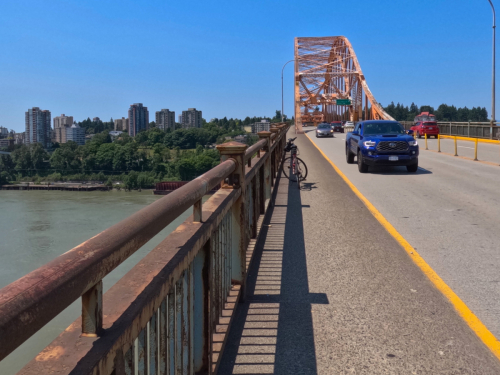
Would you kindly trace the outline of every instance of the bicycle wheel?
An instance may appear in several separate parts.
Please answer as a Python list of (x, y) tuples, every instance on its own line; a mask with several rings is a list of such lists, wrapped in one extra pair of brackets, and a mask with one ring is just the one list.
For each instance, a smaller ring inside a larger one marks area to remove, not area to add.
[(300, 176), (300, 181), (305, 181), (308, 173), (308, 170), (306, 164), (299, 158), (297, 158), (297, 166), (298, 172)]
[(283, 173), (287, 179), (293, 180), (289, 178), (291, 174), (293, 177), (293, 171), (290, 171), (291, 167), (291, 157), (286, 157), (283, 163)]

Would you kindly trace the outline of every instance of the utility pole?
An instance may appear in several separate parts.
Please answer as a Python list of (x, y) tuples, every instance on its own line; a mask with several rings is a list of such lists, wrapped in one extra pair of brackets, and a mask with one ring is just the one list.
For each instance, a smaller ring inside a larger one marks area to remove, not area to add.
[(496, 119), (495, 116), (495, 39), (496, 23), (495, 10), (493, 4), (491, 0), (488, 0), (491, 6), (493, 14), (493, 44), (492, 48), (493, 50), (492, 73), (492, 106), (491, 115), (490, 134), (490, 138), (493, 138), (493, 127)]
[(284, 118), (283, 114), (284, 108), (283, 89), (283, 73), (285, 66), (289, 63), (296, 60), (293, 59), (288, 61), (284, 64), (284, 65), (282, 69), (281, 77), (282, 89), (282, 101), (281, 118), (281, 122), (283, 122), (283, 118)]

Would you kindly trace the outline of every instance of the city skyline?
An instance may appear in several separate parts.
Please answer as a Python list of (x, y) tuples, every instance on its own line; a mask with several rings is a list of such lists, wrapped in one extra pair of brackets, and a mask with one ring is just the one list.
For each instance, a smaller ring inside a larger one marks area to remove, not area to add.
[[(1, 13), (3, 52), (0, 67), (4, 73), (0, 79), (0, 103), (3, 115), (0, 125), (19, 132), (23, 129), (23, 112), (29, 107), (49, 108), (53, 113), (71, 113), (75, 119), (98, 117), (106, 120), (125, 116), (124, 107), (139, 100), (153, 110), (164, 108), (166, 103), (177, 112), (191, 107), (202, 108), (206, 119), (223, 117), (270, 116), (281, 107), (281, 69), (284, 63), (293, 58), (293, 38), (297, 36), (320, 36), (345, 35), (351, 41), (374, 95), (385, 106), (391, 102), (435, 106), (444, 103), (457, 106), (486, 107), (491, 112), (491, 10), (487, 2), (456, 1), (451, 8), (447, 2), (396, 3), (386, 0), (375, 3), (364, 0), (335, 4), (320, 1), (311, 9), (304, 10), (301, 1), (265, 2), (258, 0), (249, 4), (227, 4), (214, 7), (197, 0), (190, 6), (151, 1), (137, 9), (131, 1), (111, 1), (98, 7), (88, 0), (76, 3), (40, 3), (33, 0), (6, 4)], [(293, 63), (284, 69), (285, 115), (293, 116)], [(262, 17), (264, 11), (268, 14), (280, 14), (280, 18), (255, 29), (255, 20)], [(141, 46), (139, 54), (127, 54), (127, 59), (115, 59), (133, 43)], [(30, 56), (30, 50), (22, 47), (34, 43), (45, 46), (34, 61)], [(332, 14), (351, 14), (355, 9), (357, 18), (337, 16), (331, 23)], [(72, 16), (72, 25), (66, 25), (56, 21)], [(168, 90), (156, 83), (161, 79), (168, 81)], [(423, 18), (421, 9), (433, 9)], [(162, 16), (167, 10), (170, 15), (166, 23)], [(292, 23), (298, 14), (301, 18), (301, 23)], [(123, 31), (123, 22), (132, 26)], [(127, 82), (127, 90), (121, 90), (123, 82)]]

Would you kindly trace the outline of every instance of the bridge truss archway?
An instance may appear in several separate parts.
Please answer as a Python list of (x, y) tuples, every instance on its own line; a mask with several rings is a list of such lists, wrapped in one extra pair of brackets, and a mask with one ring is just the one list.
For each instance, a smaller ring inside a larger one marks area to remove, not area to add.
[(303, 123), (316, 124), (323, 121), (329, 122), (338, 120), (353, 121), (358, 121), (366, 119), (380, 119), (395, 120), (385, 112), (380, 104), (376, 101), (367, 84), (352, 46), (345, 36), (334, 36), (332, 37), (295, 37), (295, 120), (297, 130), (301, 132)]

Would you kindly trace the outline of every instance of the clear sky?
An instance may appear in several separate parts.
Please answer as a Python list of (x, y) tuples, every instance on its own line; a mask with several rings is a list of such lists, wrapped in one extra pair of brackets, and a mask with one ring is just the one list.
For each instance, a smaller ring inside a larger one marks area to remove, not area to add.
[[(151, 121), (156, 110), (167, 108), (178, 114), (190, 106), (202, 110), (204, 118), (222, 117), (271, 116), (281, 107), (281, 68), (286, 61), (293, 58), (294, 37), (344, 35), (351, 41), (371, 90), (383, 105), (393, 102), (437, 105), (444, 103), (460, 106), (483, 106), (491, 110), (492, 11), (487, 0), (438, 0), (400, 1), (387, 0), (305, 1), (290, 0), (284, 1), (263, 0), (242, 1), (212, 0), (169, 1), (147, 0), (93, 1), (18, 0), (2, 2), (0, 14), (0, 125), (20, 131), (24, 131), (24, 111), (33, 106), (51, 110), (52, 118), (63, 113), (74, 116), (76, 121), (97, 116), (104, 120), (126, 117), (129, 104), (141, 102), (149, 108)], [(285, 67), (285, 114), (293, 115), (293, 64)]]

